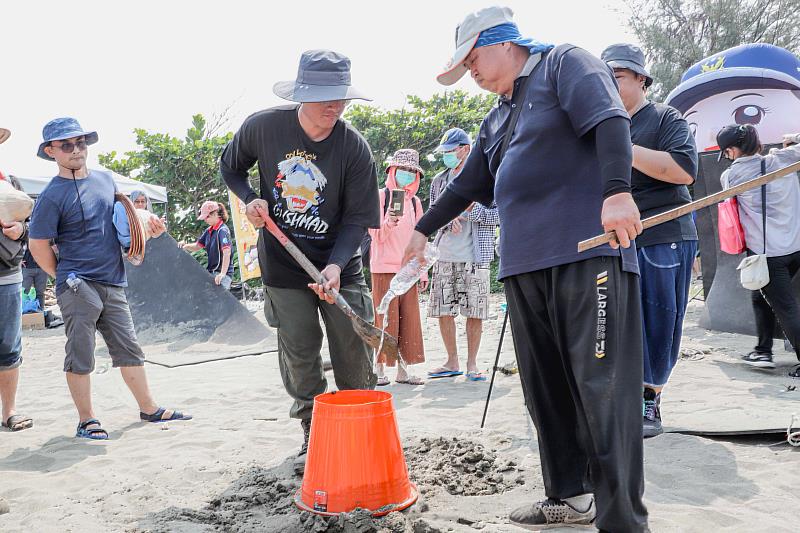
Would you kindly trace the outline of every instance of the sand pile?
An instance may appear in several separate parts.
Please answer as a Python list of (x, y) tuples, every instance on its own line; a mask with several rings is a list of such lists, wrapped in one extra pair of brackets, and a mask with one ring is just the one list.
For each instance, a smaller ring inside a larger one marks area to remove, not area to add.
[[(150, 516), (140, 524), (140, 531), (156, 533), (179, 531), (195, 531), (247, 533), (255, 532), (364, 533), (436, 533), (440, 530), (418, 515), (427, 511), (429, 506), (421, 500), (406, 513), (394, 512), (380, 518), (374, 518), (366, 511), (360, 509), (334, 517), (324, 517), (296, 510), (293, 498), (302, 481), (291, 473), (289, 462), (270, 469), (254, 466), (249, 468), (224, 492), (200, 510), (170, 508)], [(453, 495), (475, 496), (501, 493), (525, 482), (515, 463), (498, 459), (495, 451), (487, 449), (480, 443), (464, 439), (439, 437), (416, 440), (404, 448), (411, 479), (417, 484), (420, 492), (434, 498), (437, 487)]]
[(405, 454), (412, 480), (419, 486), (420, 492), (425, 494), (435, 487), (442, 487), (452, 495), (478, 496), (502, 493), (524, 483), (524, 479), (514, 461), (498, 459), (495, 451), (486, 449), (482, 444), (463, 439), (439, 437), (440, 438), (423, 438), (418, 442), (405, 447)]
[(300, 488), (300, 480), (293, 477), (288, 469), (281, 467), (270, 469), (259, 467), (249, 467), (231, 487), (201, 510), (170, 508), (146, 518), (140, 525), (140, 532), (164, 533), (179, 531), (190, 531), (248, 533), (262, 532), (291, 533), (307, 532), (312, 533), (439, 533), (440, 530), (430, 525), (424, 519), (409, 517), (396, 511), (380, 518), (374, 518), (366, 511), (360, 509), (334, 517), (325, 517), (298, 511), (293, 502), (294, 493)]

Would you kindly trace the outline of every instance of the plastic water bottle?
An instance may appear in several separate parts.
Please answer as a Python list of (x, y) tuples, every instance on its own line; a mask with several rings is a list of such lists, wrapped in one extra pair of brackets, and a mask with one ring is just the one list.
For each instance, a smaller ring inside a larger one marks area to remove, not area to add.
[(392, 300), (396, 297), (405, 293), (420, 279), (421, 275), (437, 261), (439, 257), (439, 253), (438, 248), (431, 243), (427, 243), (425, 249), (424, 254), (426, 265), (420, 265), (416, 257), (413, 258), (401, 268), (399, 272), (393, 277), (388, 290), (377, 309), (378, 315), (385, 315)]
[(73, 290), (73, 292), (77, 293), (79, 285), (83, 282), (81, 279), (76, 277), (75, 273), (70, 273), (66, 281), (66, 285)]

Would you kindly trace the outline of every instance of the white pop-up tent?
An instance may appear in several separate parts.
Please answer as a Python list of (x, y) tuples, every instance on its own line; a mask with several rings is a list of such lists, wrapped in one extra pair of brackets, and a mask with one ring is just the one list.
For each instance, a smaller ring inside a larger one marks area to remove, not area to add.
[[(103, 168), (102, 171), (111, 173), (117, 186), (119, 192), (129, 196), (135, 190), (141, 190), (145, 192), (150, 199), (152, 203), (167, 203), (167, 191), (166, 187), (155, 185), (145, 183), (131, 179)], [(14, 175), (20, 183), (24, 192), (35, 199), (50, 182), (53, 177), (27, 177)]]

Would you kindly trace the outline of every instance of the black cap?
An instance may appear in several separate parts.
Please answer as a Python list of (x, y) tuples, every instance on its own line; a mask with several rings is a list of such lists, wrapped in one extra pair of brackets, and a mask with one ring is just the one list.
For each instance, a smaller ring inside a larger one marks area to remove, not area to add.
[(645, 57), (643, 51), (637, 46), (625, 43), (610, 45), (601, 53), (601, 59), (607, 63), (612, 68), (618, 68), (630, 70), (645, 77), (645, 87), (649, 87), (654, 81), (645, 68)]
[(722, 128), (718, 133), (716, 137), (717, 144), (720, 150), (718, 157), (718, 162), (722, 159), (725, 150), (735, 146), (740, 142), (744, 140), (746, 134), (746, 130), (744, 126), (736, 125), (729, 125)]

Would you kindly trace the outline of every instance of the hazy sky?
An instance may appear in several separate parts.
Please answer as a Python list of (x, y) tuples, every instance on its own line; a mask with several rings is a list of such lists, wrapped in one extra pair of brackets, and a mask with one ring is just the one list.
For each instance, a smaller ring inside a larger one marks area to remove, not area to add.
[[(101, 141), (90, 148), (90, 167), (99, 153), (135, 149), (134, 128), (183, 136), (194, 113), (217, 114), (230, 106), (230, 130), (235, 130), (248, 114), (284, 102), (271, 93), (275, 81), (294, 79), (302, 50), (327, 47), (351, 57), (354, 84), (375, 98), (373, 104), (388, 108), (401, 106), (409, 93), (425, 97), (444, 90), (434, 79), (453, 51), (455, 27), (466, 14), (495, 2), (464, 0), (460, 2), (424, 1), (383, 2), (303, 1), (277, 2), (152, 0), (127, 1), (17, 1), (0, 2), (0, 19), (3, 23), (2, 96), (0, 100), (0, 126), (12, 130), (12, 138), (0, 147), (0, 170), (17, 175), (53, 175), (56, 166), (35, 156), (44, 123), (58, 116), (76, 116), (85, 129), (97, 129)], [(556, 44), (570, 42), (598, 55), (606, 45), (621, 41), (636, 42), (625, 23), (623, 0), (580, 0), (549, 2), (530, 0), (503, 2), (512, 8), (523, 35)], [(479, 92), (467, 75), (454, 87)]]

